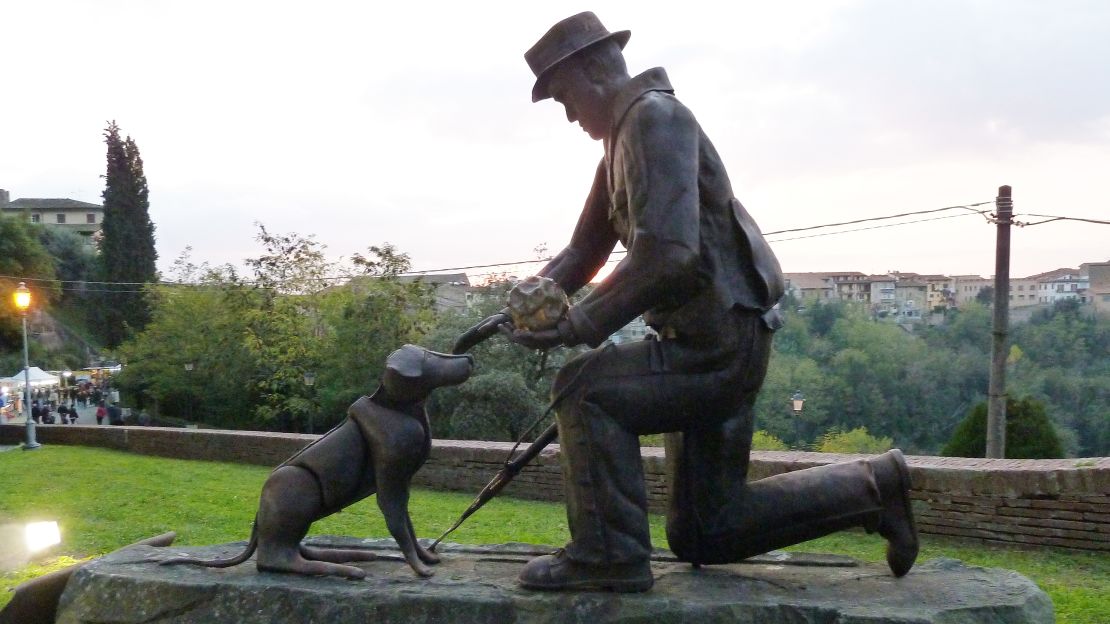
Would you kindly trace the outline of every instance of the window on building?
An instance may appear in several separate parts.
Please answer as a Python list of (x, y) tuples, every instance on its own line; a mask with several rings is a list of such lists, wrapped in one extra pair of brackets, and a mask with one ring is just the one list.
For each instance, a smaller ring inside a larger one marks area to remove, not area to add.
[(87, 213), (86, 218), (86, 223), (89, 224), (95, 224), (96, 222), (96, 217), (95, 213)]
[(40, 223), (41, 221), (41, 215), (37, 214), (33, 214), (32, 213), (31, 218), (32, 223)]
[(66, 215), (63, 213), (57, 213), (56, 216), (56, 223), (61, 224), (65, 224), (66, 222)]

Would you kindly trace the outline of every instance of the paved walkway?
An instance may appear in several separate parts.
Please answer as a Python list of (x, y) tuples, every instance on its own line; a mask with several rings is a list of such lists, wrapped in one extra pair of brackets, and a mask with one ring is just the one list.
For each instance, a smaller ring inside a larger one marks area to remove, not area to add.
[[(96, 411), (96, 407), (91, 405), (86, 407), (81, 407), (77, 405), (78, 417), (76, 424), (85, 425), (97, 425), (95, 415)], [(8, 421), (8, 423), (15, 424), (21, 424), (25, 422), (23, 414), (19, 414), (15, 419)], [(54, 411), (55, 418), (59, 417), (57, 411)], [(104, 425), (107, 426), (107, 418)]]

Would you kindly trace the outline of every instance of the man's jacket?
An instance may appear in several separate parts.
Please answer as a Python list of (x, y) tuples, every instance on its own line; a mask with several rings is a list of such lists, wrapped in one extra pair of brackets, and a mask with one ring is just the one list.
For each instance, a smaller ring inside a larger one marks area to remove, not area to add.
[(569, 245), (539, 273), (556, 281), (570, 294), (583, 286), (600, 269), (619, 240), (628, 251), (612, 273), (568, 313), (573, 332), (584, 342), (594, 347), (642, 313), (650, 325), (671, 335), (699, 342), (712, 339), (713, 333), (729, 325), (724, 318), (733, 307), (768, 312), (785, 292), (780, 266), (753, 219), (735, 197), (722, 161), (690, 111), (676, 99), (663, 69), (655, 68), (633, 78), (614, 99), (614, 125), (605, 143), (605, 156), (598, 167), (594, 182)]

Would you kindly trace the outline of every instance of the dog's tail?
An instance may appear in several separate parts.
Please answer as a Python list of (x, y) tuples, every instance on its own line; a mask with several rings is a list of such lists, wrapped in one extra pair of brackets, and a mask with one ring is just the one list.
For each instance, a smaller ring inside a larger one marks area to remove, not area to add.
[(257, 530), (257, 518), (252, 524), (250, 539), (243, 552), (233, 557), (225, 559), (215, 559), (207, 560), (188, 557), (178, 557), (167, 559), (160, 561), (160, 565), (168, 565), (185, 564), (198, 565), (211, 568), (224, 568), (238, 565), (248, 560), (254, 553), (257, 548), (258, 541)]

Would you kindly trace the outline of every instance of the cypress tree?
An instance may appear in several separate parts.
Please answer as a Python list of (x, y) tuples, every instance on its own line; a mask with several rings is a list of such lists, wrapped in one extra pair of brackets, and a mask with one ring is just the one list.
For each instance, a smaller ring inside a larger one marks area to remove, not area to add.
[(102, 194), (104, 211), (99, 266), (101, 280), (108, 283), (103, 286), (98, 307), (102, 337), (108, 347), (118, 346), (131, 332), (141, 330), (150, 319), (150, 309), (141, 285), (157, 280), (154, 226), (149, 216), (149, 191), (138, 147), (130, 136), (121, 140), (119, 128), (113, 120), (104, 132), (107, 151), (106, 185)]

